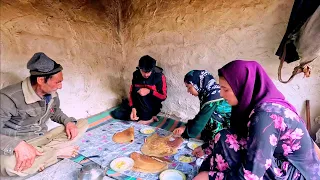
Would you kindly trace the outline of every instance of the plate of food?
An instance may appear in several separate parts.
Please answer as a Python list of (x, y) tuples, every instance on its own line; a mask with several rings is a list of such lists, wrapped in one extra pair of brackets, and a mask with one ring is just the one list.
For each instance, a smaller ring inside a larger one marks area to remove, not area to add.
[(130, 170), (133, 168), (134, 164), (134, 160), (128, 157), (120, 157), (115, 159), (111, 162), (110, 166), (114, 171), (121, 172), (125, 171)]
[(190, 154), (176, 154), (174, 157), (174, 159), (180, 162), (185, 163), (191, 163), (195, 161), (196, 159), (196, 157), (195, 157)]
[(186, 180), (186, 178), (185, 174), (180, 171), (172, 169), (168, 169), (170, 170), (166, 170), (161, 173), (159, 177), (160, 180)]
[(144, 134), (148, 135), (151, 134), (155, 132), (155, 129), (151, 127), (147, 127), (140, 129), (140, 131), (143, 135)]
[(188, 142), (187, 146), (191, 149), (193, 150), (197, 148), (197, 147), (202, 145), (204, 143), (201, 142), (192, 141)]

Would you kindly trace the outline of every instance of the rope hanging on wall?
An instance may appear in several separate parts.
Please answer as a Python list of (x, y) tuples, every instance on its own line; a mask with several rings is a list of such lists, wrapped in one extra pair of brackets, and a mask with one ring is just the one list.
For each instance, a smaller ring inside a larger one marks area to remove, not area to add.
[[(278, 69), (278, 80), (283, 83), (287, 83), (291, 81), (297, 74), (304, 73), (304, 77), (309, 77), (311, 74), (311, 68), (308, 64), (320, 57), (320, 12), (319, 1), (314, 1), (308, 0), (301, 2), (301, 0), (296, 0), (294, 4), (290, 19), (288, 24), (287, 31), (276, 53), (280, 58), (280, 63)], [(290, 63), (295, 61), (300, 60), (299, 65), (294, 68), (292, 74), (288, 80), (283, 80), (281, 72), (284, 62)]]
[[(278, 69), (278, 80), (283, 83), (287, 83), (291, 81), (297, 74), (304, 73), (304, 77), (310, 77), (311, 75), (311, 67), (307, 65), (316, 59), (316, 58), (313, 59), (309, 61), (305, 62), (300, 62), (300, 64), (294, 68), (292, 74), (288, 80), (283, 80), (281, 74), (281, 72), (285, 58), (282, 57), (280, 60), (280, 63)], [(286, 52), (284, 50), (284, 56)]]

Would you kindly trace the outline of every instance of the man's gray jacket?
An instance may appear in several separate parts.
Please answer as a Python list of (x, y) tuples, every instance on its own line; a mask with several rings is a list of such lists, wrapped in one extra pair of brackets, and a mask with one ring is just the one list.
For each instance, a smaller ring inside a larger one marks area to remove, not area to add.
[(48, 128), (45, 123), (51, 118), (54, 121), (58, 123), (66, 125), (69, 122), (73, 122), (77, 120), (75, 118), (69, 117), (62, 112), (60, 108), (60, 103), (59, 98), (57, 93), (51, 94), (51, 99), (47, 105), (46, 101), (38, 96), (33, 89), (31, 85), (30, 78), (26, 78), (25, 80), (17, 84), (12, 85), (4, 88), (0, 90), (0, 99), (1, 103), (0, 110), (0, 142), (1, 154), (8, 155), (12, 155), (15, 147), (22, 141), (31, 139), (42, 135), (47, 132)]

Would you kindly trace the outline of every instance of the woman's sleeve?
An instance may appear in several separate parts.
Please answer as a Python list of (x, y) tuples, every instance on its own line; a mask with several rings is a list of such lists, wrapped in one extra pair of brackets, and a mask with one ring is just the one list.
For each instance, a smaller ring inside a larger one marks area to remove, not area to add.
[(238, 170), (241, 166), (241, 146), (239, 142), (239, 138), (234, 134), (233, 134), (228, 130), (225, 129), (216, 134), (213, 143), (212, 151), (208, 148), (204, 150), (208, 156), (205, 160), (200, 170), (209, 172), (209, 179), (217, 179), (221, 180), (236, 176)]
[(214, 111), (214, 107), (212, 103), (209, 103), (203, 107), (195, 117), (194, 119), (188, 121), (186, 125), (186, 128), (182, 136), (182, 137), (187, 138), (194, 138), (198, 136), (202, 131), (205, 127), (211, 116)]
[[(259, 112), (252, 115), (248, 124), (249, 132), (248, 136), (246, 161), (245, 162), (243, 171), (244, 179), (258, 179), (263, 177), (267, 169), (271, 168), (274, 163), (274, 151), (277, 146), (280, 139), (280, 132), (286, 130), (286, 125), (284, 122), (284, 118), (278, 115), (265, 112)], [(277, 168), (273, 168), (274, 169), (269, 169), (275, 174), (281, 176), (281, 170)]]

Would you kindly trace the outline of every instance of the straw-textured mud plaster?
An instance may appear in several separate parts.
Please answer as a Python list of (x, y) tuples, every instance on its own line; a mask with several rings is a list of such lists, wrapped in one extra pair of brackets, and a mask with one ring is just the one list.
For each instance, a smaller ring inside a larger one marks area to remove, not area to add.
[(62, 102), (61, 107), (67, 114), (78, 118), (85, 117), (98, 113), (116, 105), (124, 91), (118, 83), (124, 82), (121, 79), (122, 64), (122, 49), (121, 42), (117, 28), (118, 24), (118, 14), (119, 4), (115, 1), (104, 2), (94, 1), (81, 1), (75, 0), (71, 1), (29, 0), (20, 1), (12, 0), (1, 1), (1, 75), (5, 73), (5, 76), (1, 76), (1, 85), (7, 85), (9, 80), (15, 82), (16, 78), (11, 78), (7, 79), (6, 77), (16, 77), (23, 79), (29, 75), (26, 66), (27, 62), (35, 52), (41, 51), (46, 53), (50, 57), (63, 65), (64, 80), (62, 90), (58, 91)]
[[(320, 106), (320, 71), (319, 58), (311, 64), (313, 68), (312, 77), (304, 80), (303, 75), (297, 76), (290, 84), (282, 84), (277, 81), (277, 70), (279, 63), (278, 57), (274, 55), (285, 31), (293, 3), (293, 0), (278, 1), (274, 0), (249, 0), (239, 1), (227, 0), (223, 1), (199, 0), (164, 0), (160, 1), (140, 0), (133, 0), (128, 4), (122, 7), (126, 10), (123, 14), (124, 24), (125, 51), (124, 55), (127, 62), (125, 69), (133, 70), (137, 60), (142, 54), (149, 54), (157, 59), (160, 66), (164, 68), (168, 83), (168, 98), (164, 105), (163, 111), (173, 114), (184, 119), (192, 118), (199, 108), (197, 99), (186, 93), (182, 77), (191, 69), (207, 69), (217, 77), (217, 69), (228, 62), (235, 59), (242, 59), (257, 60), (263, 65), (278, 87), (303, 116), (305, 115), (304, 104), (306, 99), (311, 99), (311, 119), (314, 119), (319, 112)], [(285, 66), (283, 70), (283, 79), (287, 79), (298, 62)], [(123, 76), (128, 86), (130, 82), (131, 71), (125, 71)]]
[[(1, 0), (1, 72), (14, 77), (23, 78), (27, 76), (26, 63), (35, 51), (43, 51), (63, 65), (65, 78), (64, 86), (60, 93), (63, 110), (70, 115), (78, 117), (85, 117), (107, 109), (117, 104), (121, 97), (127, 96), (131, 79), (139, 58), (143, 55), (148, 54), (158, 60), (158, 65), (164, 68), (168, 84), (168, 99), (165, 101), (163, 111), (181, 118), (185, 120), (193, 117), (198, 110), (198, 100), (187, 93), (183, 81), (183, 75), (192, 69), (207, 69), (217, 77), (217, 69), (228, 62), (235, 59), (249, 59), (259, 61), (273, 79), (278, 87), (304, 117), (304, 104), (306, 99), (311, 99), (311, 120), (319, 115), (320, 103), (320, 66), (319, 59), (312, 63), (313, 70), (311, 78), (303, 79), (302, 75), (298, 76), (289, 84), (282, 84), (277, 82), (277, 71), (279, 60), (274, 54), (285, 31), (294, 0), (245, 0), (239, 1), (225, 0), (115, 0), (49, 1), (25, 0), (17, 1)], [(283, 79), (288, 78), (297, 62), (285, 66), (283, 70)], [(6, 84), (6, 80), (1, 77), (1, 85)]]

